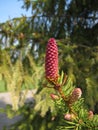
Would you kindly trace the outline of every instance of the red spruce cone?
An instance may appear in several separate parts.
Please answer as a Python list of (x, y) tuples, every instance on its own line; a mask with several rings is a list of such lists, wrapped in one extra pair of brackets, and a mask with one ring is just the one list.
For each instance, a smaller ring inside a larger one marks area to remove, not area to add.
[(81, 89), (79, 88), (75, 88), (72, 93), (69, 99), (69, 104), (73, 104), (75, 102), (81, 97), (82, 93)]
[(50, 81), (56, 81), (58, 77), (58, 50), (57, 46), (56, 41), (54, 38), (50, 38), (47, 45), (46, 50), (45, 65), (45, 70), (46, 78)]

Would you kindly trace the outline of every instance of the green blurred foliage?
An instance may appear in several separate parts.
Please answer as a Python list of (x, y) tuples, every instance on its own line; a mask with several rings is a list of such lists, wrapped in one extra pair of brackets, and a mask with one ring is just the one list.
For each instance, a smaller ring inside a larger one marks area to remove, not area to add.
[[(23, 8), (27, 9), (31, 8), (32, 10), (31, 17), (22, 16), (22, 17), (9, 20), (4, 23), (0, 23), (0, 75), (2, 75), (5, 83), (9, 82), (10, 84), (12, 77), (17, 82), (16, 78), (14, 77), (15, 73), (21, 78), (21, 83), (18, 87), (19, 88), (18, 95), (22, 88), (22, 83), (26, 88), (32, 85), (34, 89), (35, 88), (41, 91), (43, 87), (44, 82), (44, 64), (45, 50), (48, 39), (52, 37), (56, 38), (59, 50), (59, 63), (60, 73), (62, 70), (68, 75), (72, 75), (76, 86), (81, 88), (83, 92), (83, 96), (85, 99), (86, 107), (93, 110), (98, 114), (98, 110), (94, 107), (98, 105), (98, 72), (97, 74), (98, 68), (98, 1), (96, 0), (48, 0), (23, 0)], [(24, 123), (23, 128), (27, 127)], [(39, 102), (42, 101), (40, 97)], [(40, 117), (34, 117), (37, 119)], [(15, 87), (18, 88), (16, 84)], [(40, 129), (45, 129), (44, 127)], [(47, 110), (47, 106), (46, 108), (45, 110)], [(43, 122), (43, 124), (47, 122)]]

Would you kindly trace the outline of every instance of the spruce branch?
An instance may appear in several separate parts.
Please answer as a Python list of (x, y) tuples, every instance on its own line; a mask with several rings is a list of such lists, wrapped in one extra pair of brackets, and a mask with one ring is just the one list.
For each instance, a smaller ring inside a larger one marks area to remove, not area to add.
[[(58, 51), (56, 43), (57, 42), (53, 39), (54, 40), (50, 39), (47, 46), (46, 51), (45, 69), (46, 75), (46, 79), (48, 79), (48, 82), (52, 84), (54, 89), (58, 94), (59, 95), (50, 94), (51, 97), (55, 102), (59, 113), (59, 111), (61, 112), (62, 111), (62, 114), (60, 113), (59, 114), (58, 116), (61, 116), (62, 120), (60, 120), (59, 125), (58, 125), (56, 130), (61, 130), (65, 129), (67, 130), (71, 129), (76, 130), (93, 130), (91, 129), (97, 130), (98, 126), (98, 120), (94, 122), (92, 126), (92, 119), (94, 121), (95, 116), (92, 111), (90, 111), (86, 110), (83, 104), (84, 102), (85, 101), (81, 98), (82, 92), (80, 88), (76, 88), (74, 85), (73, 81), (70, 75), (66, 76), (65, 74), (65, 77), (63, 71), (61, 75), (57, 76), (58, 68)], [(53, 62), (50, 60), (54, 58), (54, 62)], [(62, 119), (62, 115), (63, 114), (64, 116)], [(55, 49), (56, 53), (54, 53), (54, 51)], [(55, 47), (54, 45), (55, 43)], [(51, 50), (51, 54), (50, 52)], [(54, 67), (51, 67), (52, 66)]]

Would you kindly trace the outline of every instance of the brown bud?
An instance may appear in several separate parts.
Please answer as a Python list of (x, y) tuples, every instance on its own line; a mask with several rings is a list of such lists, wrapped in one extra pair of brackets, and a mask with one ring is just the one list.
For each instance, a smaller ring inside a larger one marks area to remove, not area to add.
[(51, 98), (54, 100), (58, 100), (59, 98), (59, 96), (55, 94), (50, 94)]
[(71, 114), (67, 113), (69, 114), (65, 114), (64, 117), (64, 119), (70, 121), (72, 120)]
[(70, 121), (74, 120), (76, 117), (73, 113), (69, 114), (71, 113), (68, 113), (64, 115), (64, 119)]
[(79, 88), (75, 88), (72, 92), (71, 96), (69, 98), (69, 104), (73, 104), (75, 102), (81, 97), (82, 93), (81, 89)]
[(89, 111), (88, 114), (88, 118), (91, 119), (92, 119), (94, 115), (93, 112), (94, 111)]
[(24, 34), (22, 33), (20, 33), (18, 37), (20, 39), (24, 39)]

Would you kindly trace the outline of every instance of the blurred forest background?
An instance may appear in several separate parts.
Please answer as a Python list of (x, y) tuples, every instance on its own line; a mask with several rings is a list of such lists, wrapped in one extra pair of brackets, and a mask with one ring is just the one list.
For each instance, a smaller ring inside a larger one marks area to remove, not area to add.
[(92, 110), (96, 113), (98, 113), (98, 0), (23, 0), (23, 4), (22, 8), (28, 10), (30, 7), (32, 10), (30, 17), (23, 16), (9, 20), (4, 23), (0, 23), (0, 88), (1, 92), (4, 91), (9, 91), (12, 93), (13, 101), (19, 101), (20, 91), (24, 89), (38, 89), (43, 87), (44, 77), (44, 64), (45, 50), (47, 42), (50, 37), (54, 37), (57, 41), (59, 49), (59, 65), (60, 71), (64, 71), (67, 75), (73, 75), (75, 82), (76, 86), (81, 88), (83, 92), (83, 97), (85, 98), (85, 102), (87, 107)]

